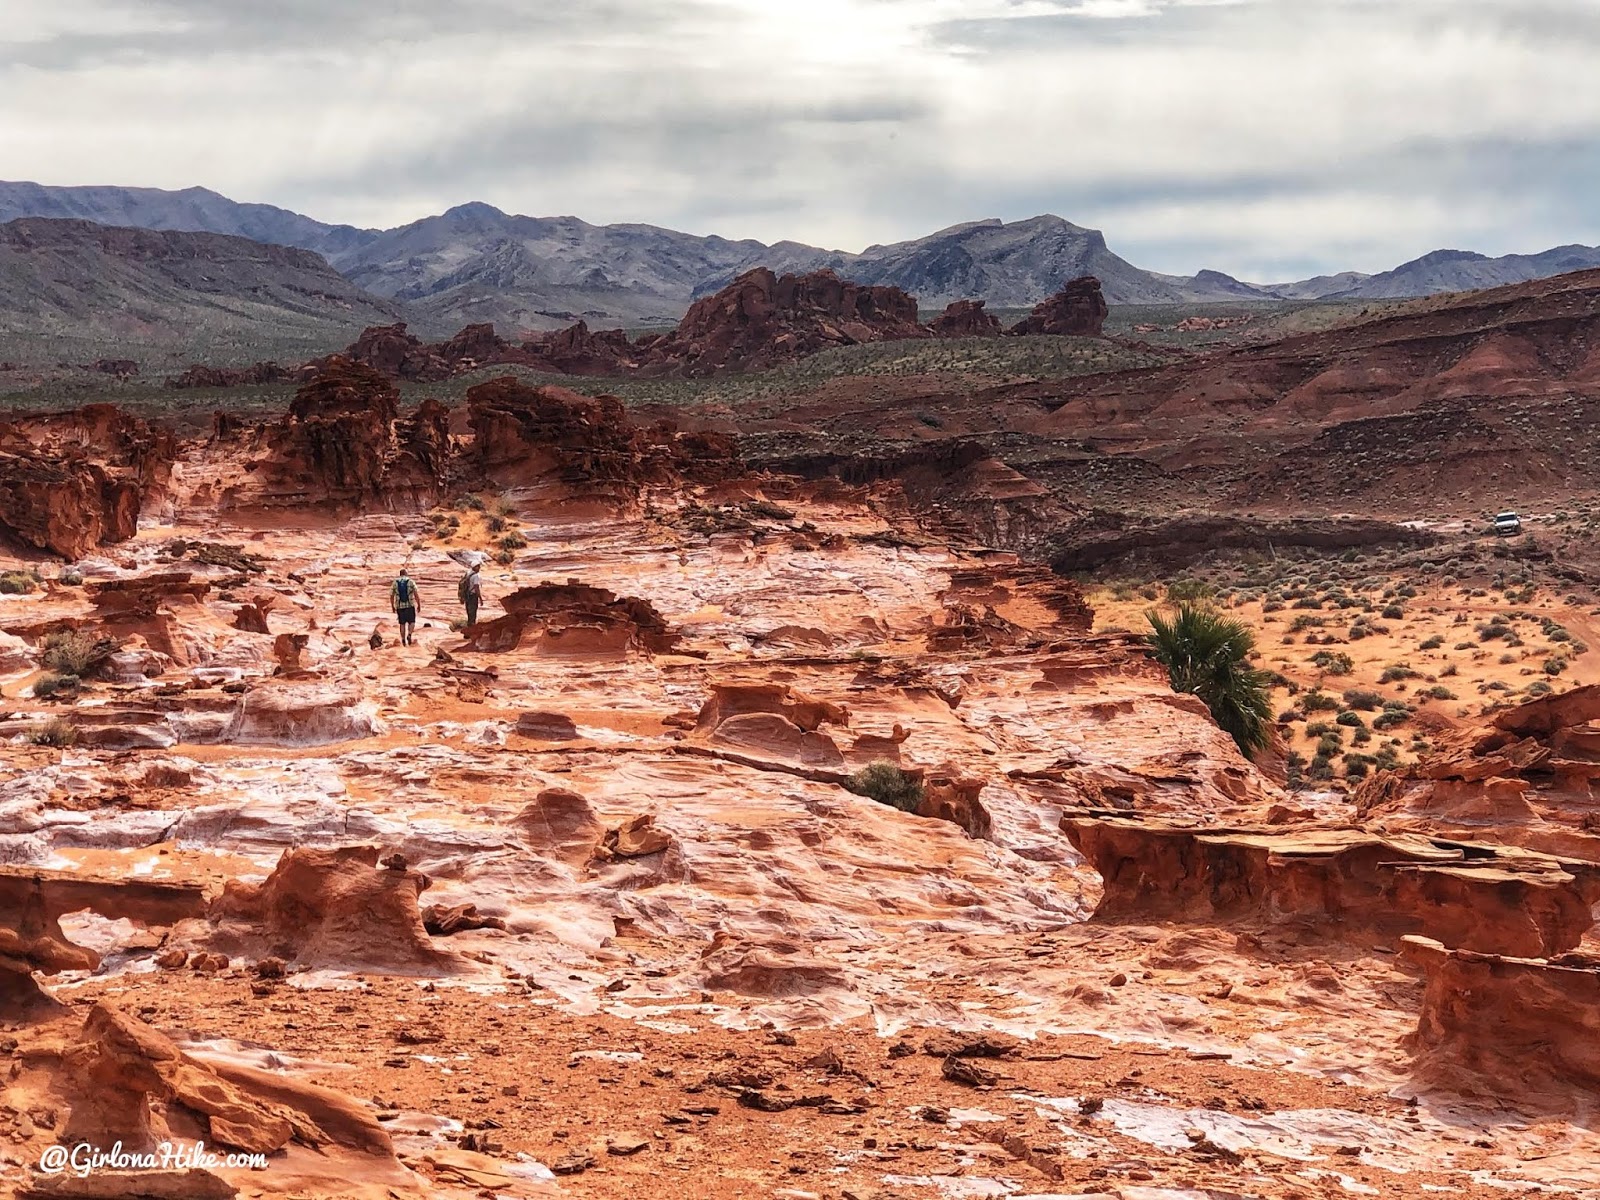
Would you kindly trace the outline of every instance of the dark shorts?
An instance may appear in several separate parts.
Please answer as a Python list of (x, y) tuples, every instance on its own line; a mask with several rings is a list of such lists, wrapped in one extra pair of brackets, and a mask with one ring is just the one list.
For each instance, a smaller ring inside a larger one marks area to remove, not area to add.
[(396, 610), (397, 621), (402, 625), (415, 624), (417, 616), (416, 608), (412, 607), (401, 607)]

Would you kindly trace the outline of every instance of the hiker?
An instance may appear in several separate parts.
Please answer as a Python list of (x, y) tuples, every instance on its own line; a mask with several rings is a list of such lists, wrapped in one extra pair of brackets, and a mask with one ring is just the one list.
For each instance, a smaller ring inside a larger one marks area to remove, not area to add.
[(478, 565), (474, 563), (458, 583), (458, 596), (466, 610), (466, 628), (472, 628), (475, 624), (481, 598), (482, 586)]
[(398, 620), (402, 645), (412, 645), (414, 627), (420, 607), (418, 594), (415, 583), (410, 578), (406, 569), (402, 568), (391, 587), (391, 606)]

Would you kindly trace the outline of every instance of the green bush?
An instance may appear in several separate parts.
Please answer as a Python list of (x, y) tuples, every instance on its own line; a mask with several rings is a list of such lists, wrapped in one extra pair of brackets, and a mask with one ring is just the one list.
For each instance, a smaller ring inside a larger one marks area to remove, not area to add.
[(1346, 653), (1327, 650), (1322, 650), (1313, 655), (1308, 661), (1331, 675), (1349, 675), (1353, 670), (1354, 666), (1353, 659)]
[(1359, 715), (1352, 711), (1340, 712), (1336, 718), (1336, 723), (1342, 726), (1359, 729), (1364, 728), (1364, 723)]
[(1206, 599), (1214, 595), (1215, 589), (1204, 581), (1191, 578), (1185, 578), (1169, 584), (1166, 590), (1166, 599), (1172, 603), (1192, 602)]
[(71, 723), (61, 718), (54, 718), (32, 729), (28, 734), (28, 741), (35, 745), (61, 748), (70, 747), (77, 742), (77, 730)]
[(87, 631), (73, 630), (50, 633), (42, 643), (41, 663), (46, 669), (66, 675), (88, 677), (109, 654), (106, 643)]
[(66, 698), (76, 694), (81, 686), (81, 679), (74, 674), (47, 673), (34, 682), (32, 690), (34, 695), (38, 699)]
[(524, 548), (528, 545), (527, 539), (518, 531), (513, 530), (506, 533), (498, 539), (497, 544), (502, 550), (513, 551)]
[(1158, 661), (1166, 668), (1174, 691), (1197, 695), (1207, 706), (1218, 725), (1231, 736), (1246, 755), (1263, 749), (1271, 743), (1271, 715), (1270, 692), (1266, 674), (1248, 665), (1255, 645), (1254, 635), (1245, 624), (1204, 607), (1183, 602), (1171, 616), (1153, 611), (1146, 614), (1152, 630), (1147, 639)]
[(1341, 706), (1339, 701), (1320, 692), (1312, 691), (1301, 698), (1300, 703), (1303, 710), (1309, 714), (1315, 712), (1337, 712)]
[(1392, 683), (1421, 677), (1420, 673), (1404, 664), (1393, 664), (1385, 668), (1380, 676), (1379, 683)]
[(1400, 604), (1396, 603), (1388, 605), (1382, 609), (1381, 615), (1384, 619), (1395, 620), (1399, 620), (1405, 618), (1405, 610)]
[(30, 573), (19, 571), (11, 571), (0, 574), (0, 594), (18, 595), (31, 593), (36, 589), (37, 581)]
[(924, 791), (920, 781), (891, 762), (877, 761), (855, 772), (846, 785), (849, 791), (905, 812), (915, 812), (922, 802)]
[(1419, 649), (1424, 651), (1442, 648), (1443, 643), (1443, 638), (1438, 635), (1433, 635), (1419, 643)]
[(1361, 711), (1374, 711), (1381, 707), (1384, 698), (1378, 693), (1365, 690), (1348, 690), (1343, 693), (1344, 702), (1349, 708)]

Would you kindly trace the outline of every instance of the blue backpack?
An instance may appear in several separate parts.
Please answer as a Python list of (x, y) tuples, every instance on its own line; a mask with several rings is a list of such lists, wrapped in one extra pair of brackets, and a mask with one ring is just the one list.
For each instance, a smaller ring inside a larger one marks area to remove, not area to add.
[(413, 582), (407, 577), (396, 579), (395, 584), (400, 607), (415, 607)]

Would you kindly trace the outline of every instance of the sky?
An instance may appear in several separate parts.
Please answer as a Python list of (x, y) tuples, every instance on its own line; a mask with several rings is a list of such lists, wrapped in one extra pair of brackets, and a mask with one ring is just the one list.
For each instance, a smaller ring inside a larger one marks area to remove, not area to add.
[(1348, 269), (1379, 271), (1439, 247), (1508, 254), (1600, 239), (1600, 0), (49, 0), (0, 0), (0, 177), (51, 184), (202, 185), (239, 200), (273, 203), (330, 222), (392, 227), (471, 200), (530, 215), (645, 222), (702, 234), (794, 241), (853, 251), (980, 218), (1020, 219), (1047, 211), (1104, 231), (1111, 248), (1142, 267), (1182, 275), (1204, 267), (1263, 282)]

